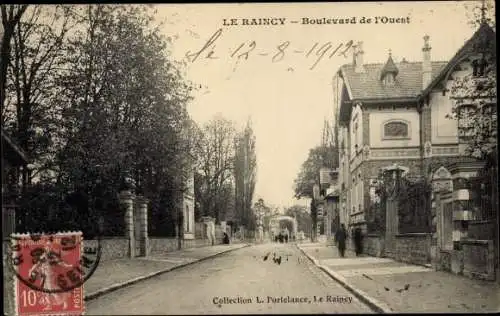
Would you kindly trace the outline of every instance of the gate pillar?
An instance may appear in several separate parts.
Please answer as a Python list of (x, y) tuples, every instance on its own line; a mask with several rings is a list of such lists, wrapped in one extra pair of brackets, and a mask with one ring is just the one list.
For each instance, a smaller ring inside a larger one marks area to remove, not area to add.
[(134, 200), (135, 196), (130, 190), (125, 190), (120, 193), (119, 199), (120, 197), (120, 204), (123, 205), (125, 211), (124, 215), (125, 219), (125, 236), (129, 241), (129, 245), (128, 254), (129, 258), (135, 257), (135, 251), (136, 249), (134, 233)]

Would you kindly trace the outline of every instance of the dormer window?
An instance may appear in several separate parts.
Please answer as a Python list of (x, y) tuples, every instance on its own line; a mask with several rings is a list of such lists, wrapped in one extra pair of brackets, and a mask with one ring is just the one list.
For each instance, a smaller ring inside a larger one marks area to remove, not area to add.
[(396, 120), (398, 121), (392, 121), (386, 122), (383, 126), (383, 138), (386, 139), (405, 139), (409, 138), (409, 123), (401, 120)]
[(385, 85), (387, 86), (394, 85), (395, 80), (394, 75), (393, 73), (390, 73), (386, 74), (386, 75), (383, 80), (384, 84)]
[(391, 52), (389, 52), (389, 56), (387, 61), (383, 68), (382, 67), (380, 78), (384, 85), (387, 86), (391, 86), (395, 85), (396, 77), (399, 71), (392, 58), (392, 56)]

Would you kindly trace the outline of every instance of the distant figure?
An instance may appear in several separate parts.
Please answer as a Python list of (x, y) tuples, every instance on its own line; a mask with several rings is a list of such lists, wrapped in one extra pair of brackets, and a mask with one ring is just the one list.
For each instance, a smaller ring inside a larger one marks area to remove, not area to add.
[(361, 229), (360, 228), (356, 228), (354, 232), (354, 240), (355, 250), (356, 256), (359, 256), (362, 252), (362, 238), (363, 238)]
[(341, 226), (339, 230), (338, 229), (335, 235), (335, 241), (339, 250), (341, 257), (344, 257), (346, 246), (347, 233), (344, 224), (341, 224)]
[(288, 243), (288, 235), (285, 235), (285, 243)]
[(225, 244), (229, 244), (230, 242), (228, 234), (225, 232), (224, 231), (223, 243)]

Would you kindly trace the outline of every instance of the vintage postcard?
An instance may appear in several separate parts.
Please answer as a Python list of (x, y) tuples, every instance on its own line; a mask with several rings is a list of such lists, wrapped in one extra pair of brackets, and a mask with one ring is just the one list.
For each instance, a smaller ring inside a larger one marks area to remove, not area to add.
[(4, 315), (165, 315), (246, 314), (479, 313), (500, 311), (499, 223), (498, 204), (496, 10), (494, 0), (454, 1), (155, 4), (1, 4), (0, 96), (2, 121), (2, 210)]

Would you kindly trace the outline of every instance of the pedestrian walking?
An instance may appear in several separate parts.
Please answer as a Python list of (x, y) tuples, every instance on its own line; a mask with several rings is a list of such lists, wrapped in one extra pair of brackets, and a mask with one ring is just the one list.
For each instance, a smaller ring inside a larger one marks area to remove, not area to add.
[(335, 235), (335, 241), (337, 245), (341, 257), (344, 257), (346, 246), (347, 233), (344, 224), (341, 224), (341, 226), (339, 230), (338, 229)]
[(224, 234), (223, 243), (225, 244), (229, 244), (230, 242), (230, 240), (228, 235), (225, 231)]
[(359, 256), (362, 252), (362, 237), (363, 239), (361, 228), (356, 228), (354, 234), (354, 240), (355, 250), (356, 256)]

